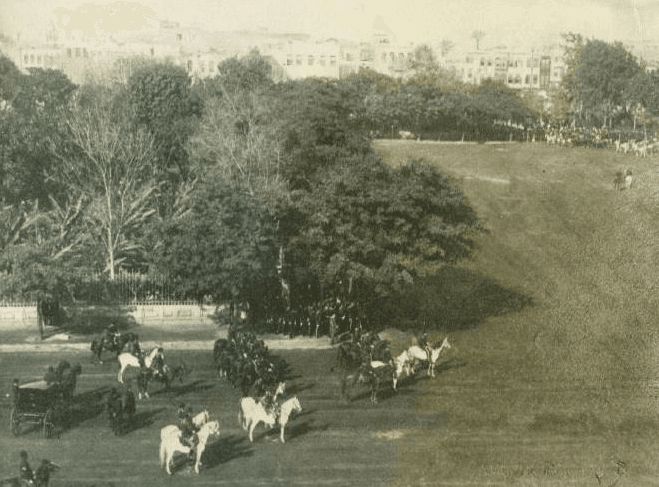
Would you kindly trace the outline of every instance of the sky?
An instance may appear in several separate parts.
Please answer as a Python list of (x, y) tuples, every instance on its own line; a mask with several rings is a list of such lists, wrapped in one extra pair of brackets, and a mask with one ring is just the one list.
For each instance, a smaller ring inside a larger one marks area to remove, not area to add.
[[(548, 38), (558, 39), (562, 32), (573, 32), (607, 41), (659, 41), (659, 0), (435, 0), (140, 0), (126, 3), (134, 10), (159, 19), (177, 21), (184, 25), (194, 24), (208, 29), (220, 31), (245, 30), (267, 30), (275, 32), (303, 32), (323, 37), (368, 38), (375, 28), (393, 33), (400, 43), (436, 43), (445, 38), (466, 49), (476, 47), (471, 35), (476, 29), (484, 32), (481, 48), (518, 44), (534, 45)], [(116, 2), (103, 0), (0, 0), (0, 31), (13, 37), (20, 32), (22, 39), (34, 38), (47, 30), (53, 12), (82, 12), (81, 4), (87, 4), (87, 11)], [(120, 18), (104, 24), (106, 30), (136, 28), (136, 24), (124, 23)], [(91, 28), (93, 14), (72, 16), (72, 22), (84, 23)]]

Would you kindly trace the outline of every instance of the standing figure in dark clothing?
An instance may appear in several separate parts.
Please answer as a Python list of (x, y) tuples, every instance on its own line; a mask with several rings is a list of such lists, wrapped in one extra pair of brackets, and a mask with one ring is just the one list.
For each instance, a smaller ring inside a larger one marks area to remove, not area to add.
[(180, 423), (179, 427), (181, 431), (181, 442), (192, 449), (194, 449), (197, 443), (197, 437), (196, 435), (197, 429), (193, 422), (192, 413), (192, 408), (188, 407), (186, 410), (183, 403), (179, 408), (178, 413)]
[(33, 487), (34, 485), (34, 475), (33, 471), (30, 466), (28, 460), (28, 453), (24, 450), (20, 452), (21, 460), (19, 470), (19, 478), (23, 486), (28, 487), (26, 486)]
[(20, 384), (19, 379), (14, 379), (12, 385), (13, 401), (13, 405), (15, 406), (17, 405), (19, 401), (20, 389)]
[(48, 487), (51, 472), (52, 473), (60, 467), (46, 459), (43, 459), (41, 464), (36, 471), (35, 476), (35, 487)]

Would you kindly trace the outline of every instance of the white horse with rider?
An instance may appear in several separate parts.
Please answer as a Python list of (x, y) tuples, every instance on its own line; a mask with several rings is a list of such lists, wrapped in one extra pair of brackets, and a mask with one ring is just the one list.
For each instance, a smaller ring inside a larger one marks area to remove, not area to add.
[(127, 369), (130, 367), (141, 369), (142, 365), (148, 369), (151, 369), (157, 363), (161, 363), (164, 367), (164, 356), (162, 347), (154, 347), (152, 350), (143, 356), (143, 361), (137, 356), (131, 353), (122, 353), (117, 357), (120, 365), (120, 370), (118, 374), (118, 380), (120, 383), (124, 383)]
[(301, 412), (302, 410), (298, 397), (293, 397), (283, 402), (280, 407), (279, 414), (272, 410), (267, 410), (262, 404), (251, 397), (243, 397), (240, 402), (239, 422), (244, 430), (247, 430), (250, 442), (253, 442), (253, 433), (256, 426), (262, 422), (268, 428), (273, 428), (278, 422), (280, 426), (280, 441), (285, 444), (285, 428), (293, 412)]
[(172, 475), (171, 467), (176, 453), (179, 453), (189, 457), (193, 450), (195, 458), (194, 470), (198, 475), (201, 464), (201, 458), (210, 438), (220, 434), (219, 421), (209, 421), (202, 425), (196, 434), (198, 440), (194, 449), (184, 444), (181, 439), (182, 435), (181, 429), (175, 425), (170, 425), (162, 428), (161, 433), (160, 456), (160, 466), (165, 469), (168, 474)]

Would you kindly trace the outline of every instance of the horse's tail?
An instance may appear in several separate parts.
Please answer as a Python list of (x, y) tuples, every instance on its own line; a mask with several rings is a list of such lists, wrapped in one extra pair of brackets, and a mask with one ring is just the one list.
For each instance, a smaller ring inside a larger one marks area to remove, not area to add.
[(242, 406), (241, 404), (238, 415), (238, 421), (242, 428), (245, 429), (245, 423), (243, 413)]

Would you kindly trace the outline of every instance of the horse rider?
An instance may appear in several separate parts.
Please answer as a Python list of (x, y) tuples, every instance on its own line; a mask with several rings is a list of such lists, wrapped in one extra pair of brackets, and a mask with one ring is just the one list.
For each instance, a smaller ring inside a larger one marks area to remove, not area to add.
[(165, 376), (165, 365), (164, 360), (163, 349), (159, 348), (157, 353), (154, 357), (152, 361), (151, 366), (156, 376)]
[(118, 344), (118, 339), (120, 335), (114, 322), (108, 326), (105, 332), (104, 341), (111, 343), (113, 348), (116, 348)]
[(181, 431), (181, 443), (191, 448), (191, 454), (197, 443), (198, 439), (196, 434), (198, 430), (193, 421), (192, 416), (192, 408), (190, 407), (185, 408), (185, 404), (181, 404), (177, 412), (180, 423), (179, 427)]
[(266, 390), (264, 395), (259, 398), (259, 401), (266, 411), (273, 413), (277, 417), (279, 417), (280, 410), (279, 405), (275, 399), (274, 394), (270, 390)]
[(19, 470), (19, 478), (22, 485), (26, 487), (34, 487), (34, 473), (29, 464), (28, 459), (28, 454), (24, 449), (20, 453), (21, 460)]

